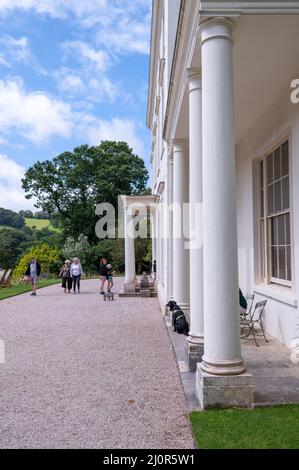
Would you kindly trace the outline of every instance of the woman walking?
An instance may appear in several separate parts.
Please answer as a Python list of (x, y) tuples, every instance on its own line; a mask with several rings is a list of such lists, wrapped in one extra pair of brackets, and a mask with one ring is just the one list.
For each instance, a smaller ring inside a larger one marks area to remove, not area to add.
[(73, 283), (73, 291), (75, 295), (76, 293), (76, 286), (78, 290), (78, 294), (80, 294), (80, 284), (81, 276), (83, 273), (82, 267), (78, 258), (76, 257), (75, 257), (71, 266), (70, 271), (72, 277)]
[(64, 288), (64, 293), (68, 293), (69, 294), (71, 293), (72, 283), (71, 268), (71, 264), (70, 260), (66, 260), (64, 266), (61, 268), (59, 276), (60, 277), (62, 278), (62, 288)]
[(104, 289), (105, 283), (108, 279), (107, 278), (108, 273), (107, 268), (107, 260), (104, 258), (102, 258), (100, 262), (99, 271), (101, 283), (100, 288), (100, 294), (103, 295), (104, 293)]

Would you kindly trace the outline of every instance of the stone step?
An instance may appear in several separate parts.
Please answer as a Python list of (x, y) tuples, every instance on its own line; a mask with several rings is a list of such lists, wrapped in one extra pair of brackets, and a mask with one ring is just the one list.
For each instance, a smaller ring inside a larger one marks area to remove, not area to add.
[(150, 292), (149, 295), (142, 296), (140, 292), (125, 292), (121, 291), (120, 293), (119, 291), (119, 297), (122, 298), (128, 298), (132, 297), (137, 298), (156, 298), (157, 296), (157, 292)]

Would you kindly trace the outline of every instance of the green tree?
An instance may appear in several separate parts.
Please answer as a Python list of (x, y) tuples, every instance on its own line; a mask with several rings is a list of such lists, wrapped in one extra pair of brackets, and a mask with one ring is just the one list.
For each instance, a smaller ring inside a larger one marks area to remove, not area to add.
[(67, 238), (64, 246), (62, 251), (64, 256), (68, 259), (73, 259), (74, 257), (78, 257), (82, 265), (85, 266), (88, 260), (90, 245), (88, 242), (88, 238), (81, 233), (76, 241), (72, 236)]
[(16, 228), (20, 228), (24, 226), (25, 225), (25, 221), (23, 217), (13, 211), (7, 209), (1, 208), (0, 209), (0, 225), (5, 225)]
[(127, 143), (123, 142), (103, 141), (99, 146), (91, 147), (84, 145), (76, 148), (71, 152), (66, 152), (49, 161), (38, 162), (28, 169), (22, 182), (28, 200), (34, 196), (37, 201), (36, 206), (52, 216), (50, 217), (60, 223), (64, 233), (76, 239), (81, 234), (86, 235), (90, 242), (96, 243), (95, 227), (97, 219), (95, 209), (99, 203), (108, 202), (117, 207), (118, 196), (122, 194), (132, 195), (143, 194), (146, 190), (146, 186), (148, 178), (148, 173), (143, 160), (132, 152)]
[(0, 264), (1, 268), (13, 268), (17, 261), (24, 251), (32, 243), (34, 239), (31, 230), (25, 230), (28, 228), (20, 229), (0, 229)]

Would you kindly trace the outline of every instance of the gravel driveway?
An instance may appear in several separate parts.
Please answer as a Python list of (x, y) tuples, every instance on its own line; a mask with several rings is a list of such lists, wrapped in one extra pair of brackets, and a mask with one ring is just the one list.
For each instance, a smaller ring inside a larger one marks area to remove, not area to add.
[[(80, 295), (65, 295), (59, 285), (39, 290), (36, 299), (27, 294), (0, 302), (0, 339), (4, 340), (6, 363), (0, 365), (0, 448), (155, 448), (190, 448), (194, 446), (189, 423), (186, 414), (186, 405), (175, 360), (156, 299), (118, 299), (113, 302), (104, 302), (98, 293), (98, 281), (83, 281)], [(122, 279), (116, 279), (115, 292), (120, 289)]]

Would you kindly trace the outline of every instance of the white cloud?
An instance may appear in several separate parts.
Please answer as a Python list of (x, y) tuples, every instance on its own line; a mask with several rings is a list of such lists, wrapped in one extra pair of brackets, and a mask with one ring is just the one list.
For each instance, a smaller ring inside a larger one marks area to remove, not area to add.
[(0, 48), (1, 52), (0, 59), (0, 64), (10, 68), (12, 62), (21, 62), (23, 63), (34, 62), (34, 61), (29, 45), (28, 38), (24, 36), (17, 38), (7, 35), (2, 35), (0, 38)]
[(96, 50), (89, 46), (86, 42), (80, 41), (68, 41), (63, 44), (63, 46), (67, 53), (72, 55), (72, 59), (77, 58), (86, 66), (91, 66), (101, 72), (106, 71), (109, 66), (110, 61), (107, 52), (101, 49)]
[(27, 91), (24, 87), (22, 80), (18, 79), (12, 79), (5, 81), (0, 80), (0, 132), (5, 135), (15, 130), (21, 134), (25, 138), (37, 143), (45, 141), (53, 135), (65, 137), (70, 137), (72, 131), (73, 123), (72, 111), (70, 105), (54, 98), (50, 95), (39, 91)]
[(24, 176), (25, 172), (25, 168), (17, 164), (14, 160), (10, 159), (7, 155), (0, 155), (0, 206), (5, 208), (17, 211), (23, 209), (33, 209), (34, 200), (26, 200), (23, 189), (21, 187), (21, 180)]
[(81, 77), (75, 72), (64, 67), (61, 68), (53, 74), (53, 75), (57, 83), (57, 87), (59, 91), (64, 92), (72, 96), (82, 92), (85, 90), (85, 85)]
[(108, 0), (92, 0), (88, 1), (78, 0), (9, 0), (0, 0), (0, 11), (2, 14), (6, 14), (14, 10), (27, 11), (32, 10), (39, 14), (48, 14), (54, 17), (65, 17), (66, 14), (71, 12), (79, 18), (94, 14), (99, 9), (108, 7)]
[(89, 90), (91, 94), (89, 99), (97, 101), (101, 101), (102, 97), (108, 97), (110, 101), (115, 101), (116, 97), (122, 94), (122, 93), (118, 86), (114, 83), (107, 77), (104, 76), (100, 79), (91, 78), (89, 81)]
[(15, 10), (24, 11), (32, 10), (39, 14), (45, 14), (54, 17), (66, 18), (71, 17), (80, 22), (81, 27), (88, 29), (98, 26), (100, 31), (97, 38), (99, 43), (104, 45), (107, 50), (113, 48), (115, 51), (124, 53), (131, 52), (137, 52), (146, 55), (149, 51), (149, 38), (151, 18), (150, 12), (152, 0), (83, 0), (0, 0), (0, 14), (5, 15)]
[[(40, 74), (47, 75), (47, 72), (41, 67), (36, 58), (31, 51), (28, 38), (24, 36), (17, 38), (5, 34), (0, 36), (0, 65), (4, 66), (11, 69), (14, 63), (20, 63), (28, 65)], [(1, 6), (1, 0), (0, 1)]]
[(116, 53), (126, 53), (130, 52), (144, 54), (149, 54), (150, 13), (142, 19), (135, 19), (129, 16), (124, 15), (120, 17), (117, 24), (111, 23), (109, 27), (100, 27), (96, 37), (97, 44), (106, 45)]
[(12, 67), (11, 66), (11, 65), (5, 58), (3, 54), (0, 54), (0, 65), (4, 66), (8, 68)]
[(134, 152), (140, 156), (144, 156), (144, 144), (138, 135), (138, 131), (136, 127), (136, 123), (130, 119), (126, 119), (114, 118), (110, 121), (92, 118), (91, 116), (85, 118), (86, 132), (90, 145), (99, 145), (102, 140), (106, 140), (125, 141), (131, 146)]

